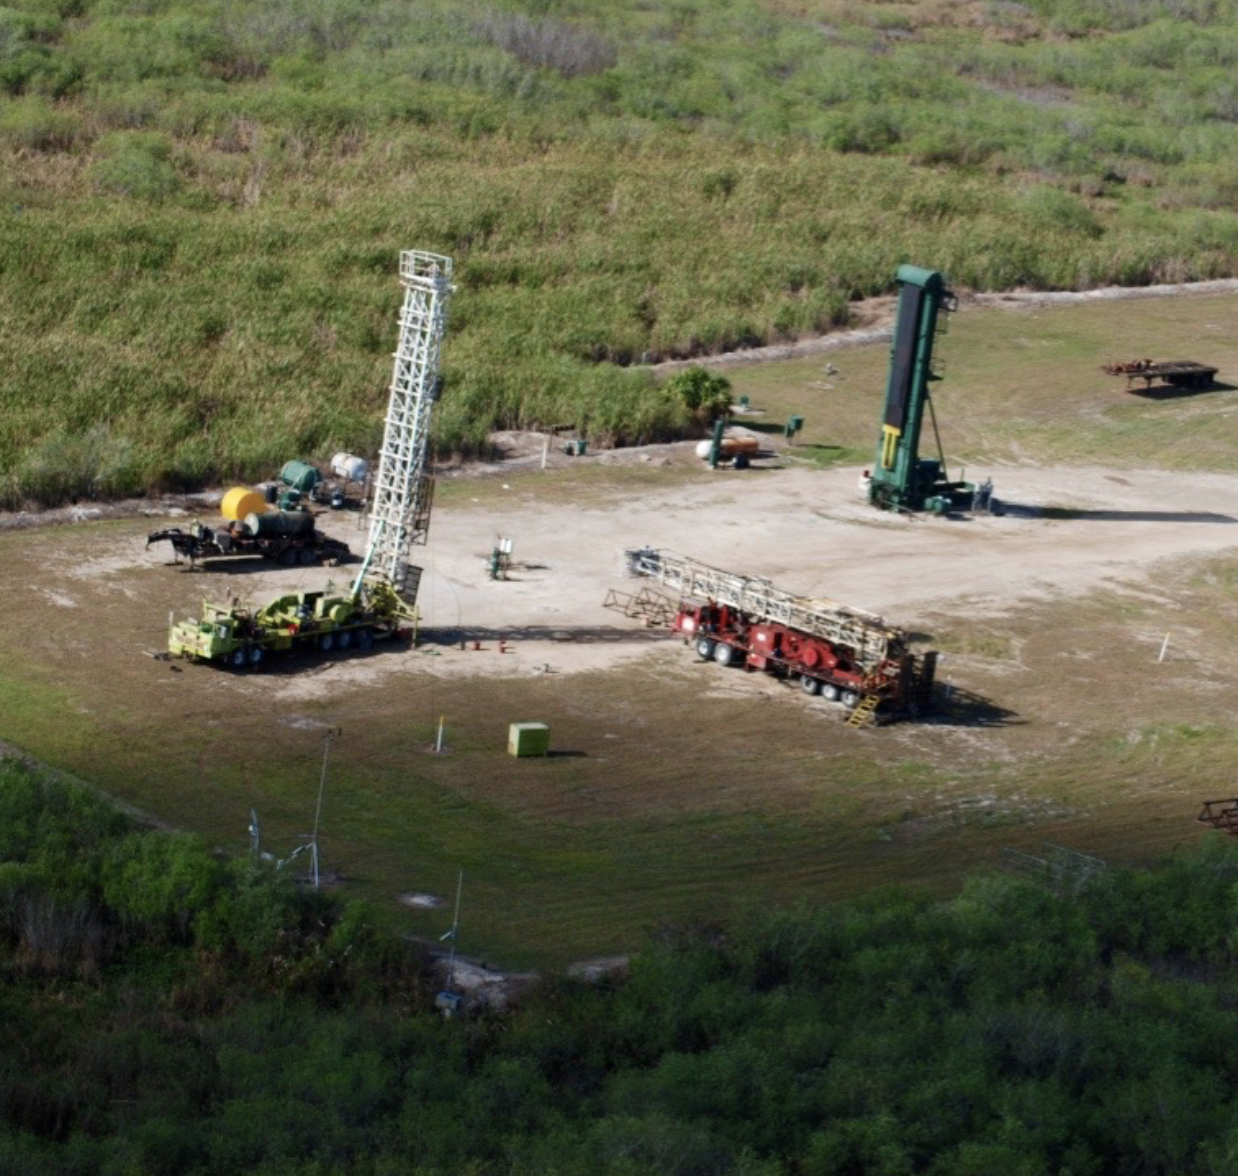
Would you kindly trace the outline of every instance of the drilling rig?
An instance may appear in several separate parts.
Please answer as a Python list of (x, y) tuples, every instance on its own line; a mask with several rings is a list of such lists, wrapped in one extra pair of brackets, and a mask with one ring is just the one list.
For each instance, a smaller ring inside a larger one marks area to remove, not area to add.
[(341, 651), (370, 649), (375, 640), (405, 636), (401, 621), (416, 622), (416, 600), (422, 570), (409, 562), (411, 547), (426, 543), (433, 495), (433, 478), (429, 463), (429, 430), (433, 406), (440, 394), (439, 359), (451, 289), (452, 259), (419, 251), (405, 251), (400, 256), (400, 279), (405, 292), (379, 468), (375, 479), (366, 556), (348, 595), (333, 594), (331, 590), (291, 593), (257, 608), (234, 601), (222, 605), (205, 601), (202, 617), (172, 625), (169, 637), (169, 655), (241, 668), (260, 666), (269, 654), (296, 650)]
[(663, 551), (643, 547), (624, 552), (628, 574), (649, 578), (677, 595), (680, 602), (670, 627), (692, 645), (703, 660), (761, 671), (798, 682), (803, 693), (843, 704), (849, 725), (862, 726), (882, 718), (911, 717), (932, 709), (937, 652), (911, 653), (909, 635), (890, 626), (879, 616), (825, 599), (801, 597), (776, 587), (768, 580), (725, 571)]
[[(883, 510), (943, 514), (952, 509), (967, 510), (975, 506), (976, 486), (969, 482), (948, 480), (945, 460), (929, 390), (930, 383), (941, 379), (932, 369), (933, 349), (940, 316), (955, 311), (958, 302), (940, 273), (904, 264), (896, 272), (900, 288), (895, 333), (888, 378), (883, 422), (868, 490), (869, 501)], [(926, 409), (932, 426), (938, 454), (937, 459), (919, 457), (919, 446)]]

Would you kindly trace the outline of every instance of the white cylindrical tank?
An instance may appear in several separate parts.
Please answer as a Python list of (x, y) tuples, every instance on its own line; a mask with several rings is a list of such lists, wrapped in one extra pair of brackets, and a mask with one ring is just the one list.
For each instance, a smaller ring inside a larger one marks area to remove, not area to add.
[(368, 471), (368, 463), (361, 457), (351, 454), (341, 452), (334, 455), (331, 460), (331, 469), (335, 475), (347, 481), (360, 482), (364, 480)]

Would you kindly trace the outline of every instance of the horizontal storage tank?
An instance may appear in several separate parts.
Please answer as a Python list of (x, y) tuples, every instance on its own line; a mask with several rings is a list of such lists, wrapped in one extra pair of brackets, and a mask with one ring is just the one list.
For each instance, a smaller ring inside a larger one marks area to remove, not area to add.
[(263, 494), (251, 487), (233, 487), (224, 495), (221, 505), (221, 513), (224, 518), (234, 522), (243, 520), (250, 514), (264, 512), (266, 504)]
[(331, 460), (331, 469), (336, 476), (347, 481), (360, 482), (364, 480), (368, 472), (368, 463), (361, 457), (347, 453), (336, 453)]
[[(724, 458), (731, 458), (741, 453), (750, 456), (755, 456), (760, 449), (760, 440), (756, 437), (748, 436), (722, 437), (719, 446), (719, 455)], [(696, 447), (696, 455), (703, 460), (709, 460), (713, 441), (703, 439)]]
[(265, 539), (297, 537), (310, 535), (314, 529), (314, 518), (309, 512), (301, 511), (285, 512), (281, 510), (259, 513), (249, 513), (245, 519), (245, 528), (251, 536)]
[(280, 471), (280, 481), (304, 495), (310, 494), (321, 480), (321, 476), (315, 467), (305, 462), (294, 460), (286, 463)]

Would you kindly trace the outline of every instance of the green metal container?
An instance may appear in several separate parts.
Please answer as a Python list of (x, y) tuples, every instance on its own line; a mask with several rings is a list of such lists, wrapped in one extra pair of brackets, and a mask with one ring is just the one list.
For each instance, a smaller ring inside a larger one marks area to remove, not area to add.
[(304, 495), (310, 494), (321, 480), (321, 476), (315, 467), (303, 461), (294, 460), (286, 463), (280, 471), (280, 481)]
[(546, 756), (549, 752), (549, 729), (547, 724), (536, 722), (521, 722), (510, 724), (508, 750), (509, 755), (520, 757), (529, 756)]
[(273, 511), (259, 514), (251, 513), (245, 518), (245, 528), (251, 536), (266, 539), (307, 536), (315, 530), (313, 516), (307, 512), (297, 511), (293, 512)]

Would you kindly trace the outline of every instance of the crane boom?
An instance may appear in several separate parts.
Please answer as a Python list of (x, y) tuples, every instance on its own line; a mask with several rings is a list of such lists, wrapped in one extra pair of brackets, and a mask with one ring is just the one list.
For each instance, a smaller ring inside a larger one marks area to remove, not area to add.
[(366, 557), (352, 590), (355, 598), (361, 593), (363, 580), (389, 585), (410, 608), (415, 602), (422, 569), (409, 563), (410, 547), (426, 543), (433, 493), (433, 478), (428, 461), (431, 412), (440, 392), (439, 356), (451, 290), (452, 259), (423, 251), (403, 251), (400, 257), (399, 277), (405, 291), (384, 435), (374, 487)]
[(628, 573), (651, 578), (688, 599), (710, 601), (734, 608), (759, 622), (773, 621), (852, 650), (857, 665), (868, 671), (906, 654), (906, 635), (888, 626), (881, 617), (825, 599), (801, 597), (775, 587), (769, 580), (728, 572), (660, 550), (645, 548), (625, 551)]

